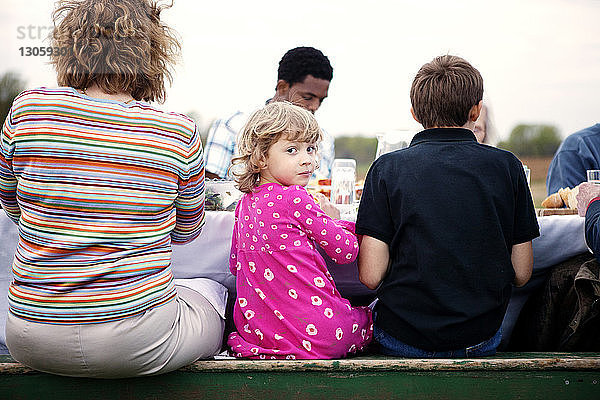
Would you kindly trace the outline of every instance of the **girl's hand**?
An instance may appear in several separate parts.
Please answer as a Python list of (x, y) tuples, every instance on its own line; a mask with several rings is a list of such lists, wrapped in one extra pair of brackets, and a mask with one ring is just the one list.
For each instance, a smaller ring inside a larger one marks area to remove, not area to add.
[(316, 192), (315, 197), (318, 202), (320, 207), (323, 211), (327, 215), (331, 218), (336, 219), (340, 219), (340, 211), (321, 193), (317, 193)]

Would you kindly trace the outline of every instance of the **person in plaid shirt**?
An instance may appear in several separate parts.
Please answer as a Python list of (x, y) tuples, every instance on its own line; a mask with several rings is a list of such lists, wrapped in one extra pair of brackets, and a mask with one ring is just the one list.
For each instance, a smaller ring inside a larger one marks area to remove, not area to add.
[[(279, 63), (278, 78), (275, 95), (267, 101), (289, 101), (306, 109), (314, 114), (328, 94), (329, 85), (333, 75), (333, 69), (328, 59), (320, 50), (310, 47), (297, 47), (286, 52)], [(236, 152), (236, 139), (250, 114), (242, 111), (237, 111), (228, 117), (216, 120), (210, 127), (207, 140), (205, 169), (207, 178), (223, 178), (227, 177), (232, 158)], [(320, 166), (315, 172), (315, 176), (326, 178), (330, 176), (331, 166), (335, 157), (333, 137), (323, 130), (323, 141), (319, 144)]]

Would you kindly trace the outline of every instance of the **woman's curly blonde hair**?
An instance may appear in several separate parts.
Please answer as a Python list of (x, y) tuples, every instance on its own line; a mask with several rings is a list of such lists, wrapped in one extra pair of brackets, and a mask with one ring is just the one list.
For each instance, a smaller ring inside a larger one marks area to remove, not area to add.
[(161, 6), (151, 0), (59, 0), (53, 14), (54, 28), (52, 36), (52, 46), (60, 51), (51, 53), (51, 61), (57, 72), (58, 85), (84, 90), (96, 83), (104, 92), (112, 94), (123, 92), (130, 94), (135, 100), (155, 101), (164, 102), (166, 96), (165, 89), (165, 77), (171, 84), (172, 78), (170, 70), (179, 54), (180, 45), (172, 30), (160, 21), (160, 14), (163, 9), (173, 5)]
[(250, 194), (257, 185), (260, 178), (261, 167), (266, 159), (269, 148), (283, 136), (286, 140), (318, 144), (322, 139), (322, 132), (312, 113), (300, 107), (287, 102), (271, 102), (264, 107), (254, 112), (245, 125), (237, 142), (237, 149), (238, 155), (232, 159), (232, 173), (238, 185), (238, 190)]

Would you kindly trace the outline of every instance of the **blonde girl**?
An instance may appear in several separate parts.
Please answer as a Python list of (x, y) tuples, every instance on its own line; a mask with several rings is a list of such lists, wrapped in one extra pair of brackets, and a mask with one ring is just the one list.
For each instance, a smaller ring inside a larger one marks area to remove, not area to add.
[(341, 297), (317, 247), (321, 247), (336, 263), (345, 264), (354, 261), (358, 254), (358, 243), (353, 224), (333, 218), (340, 215), (323, 196), (320, 204), (304, 189), (318, 163), (318, 145), (322, 135), (319, 126), (311, 113), (297, 106), (283, 102), (274, 102), (257, 111), (250, 117), (238, 141), (239, 156), (234, 159), (234, 173), (240, 189), (245, 193), (236, 208), (230, 260), (230, 269), (237, 278), (237, 297), (234, 309), (234, 320), (237, 331), (229, 335), (228, 344), (235, 356), (262, 359), (316, 359), (344, 357), (362, 350), (372, 339), (372, 318), (368, 307), (352, 307), (348, 300)]

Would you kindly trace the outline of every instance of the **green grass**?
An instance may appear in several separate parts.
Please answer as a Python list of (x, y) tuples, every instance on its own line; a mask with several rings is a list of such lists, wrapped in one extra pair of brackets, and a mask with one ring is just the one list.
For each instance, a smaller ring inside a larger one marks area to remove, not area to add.
[(530, 187), (532, 193), (534, 204), (536, 208), (541, 208), (541, 203), (546, 197), (546, 189), (545, 180), (537, 180), (531, 182)]

